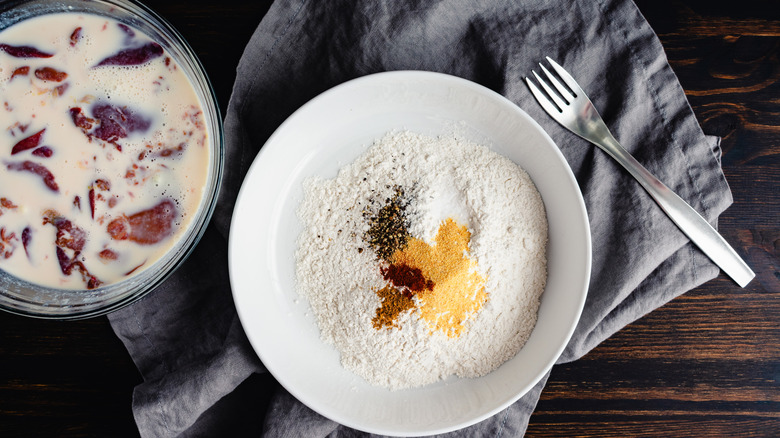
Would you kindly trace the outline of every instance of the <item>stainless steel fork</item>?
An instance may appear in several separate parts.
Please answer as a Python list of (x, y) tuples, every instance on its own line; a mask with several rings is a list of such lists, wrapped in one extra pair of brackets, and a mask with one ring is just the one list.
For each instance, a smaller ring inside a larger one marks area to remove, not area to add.
[[(534, 71), (532, 72), (544, 92), (529, 78), (525, 79), (533, 95), (547, 113), (559, 123), (569, 130), (602, 149), (618, 162), (635, 178), (679, 228), (714, 262), (741, 287), (745, 287), (754, 277), (754, 273), (717, 231), (688, 204), (654, 176), (620, 145), (614, 137), (587, 96), (571, 75), (548, 56), (546, 59), (558, 75), (565, 83), (568, 89), (540, 63), (541, 70), (546, 77), (546, 81)], [(552, 89), (548, 82), (557, 90)]]

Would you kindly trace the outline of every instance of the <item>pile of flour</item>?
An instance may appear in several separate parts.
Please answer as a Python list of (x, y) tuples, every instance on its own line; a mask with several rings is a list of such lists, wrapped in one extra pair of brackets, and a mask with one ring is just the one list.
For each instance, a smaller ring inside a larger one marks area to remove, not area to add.
[[(450, 376), (477, 377), (489, 373), (516, 354), (525, 343), (535, 324), (540, 297), (546, 282), (547, 221), (541, 197), (526, 172), (511, 161), (482, 146), (452, 135), (434, 138), (410, 132), (396, 132), (379, 139), (353, 163), (341, 169), (335, 179), (310, 178), (305, 182), (304, 199), (298, 211), (304, 229), (299, 237), (296, 255), (296, 271), (299, 293), (308, 300), (319, 324), (323, 340), (335, 346), (340, 353), (343, 366), (375, 385), (396, 389), (426, 385)], [(420, 318), (416, 309), (400, 315), (396, 321), (399, 327), (376, 329), (371, 322), (381, 301), (375, 292), (387, 284), (380, 272), (381, 263), (364, 239), (368, 227), (367, 214), (375, 213), (401, 186), (411, 195), (408, 213), (410, 234), (431, 244), (443, 219), (452, 218), (471, 231), (470, 257), (476, 260), (480, 274), (486, 278), (487, 301), (460, 337), (452, 338), (439, 331), (432, 332)]]

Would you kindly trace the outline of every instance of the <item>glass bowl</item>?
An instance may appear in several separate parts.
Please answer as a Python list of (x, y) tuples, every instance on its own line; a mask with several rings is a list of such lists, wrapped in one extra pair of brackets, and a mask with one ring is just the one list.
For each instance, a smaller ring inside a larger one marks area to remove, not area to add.
[(188, 227), (178, 238), (177, 242), (157, 261), (143, 270), (121, 281), (89, 290), (71, 290), (46, 287), (20, 279), (0, 269), (0, 309), (16, 314), (47, 319), (78, 319), (102, 315), (121, 308), (138, 300), (157, 287), (176, 270), (193, 250), (202, 236), (214, 210), (221, 181), (224, 156), (223, 129), (221, 118), (214, 91), (197, 56), (180, 34), (167, 22), (143, 4), (130, 0), (5, 0), (0, 5), (0, 31), (24, 20), (46, 14), (65, 12), (87, 13), (108, 17), (141, 31), (161, 45), (187, 75), (193, 86), (197, 97), (203, 109), (210, 152), (208, 173), (202, 197), (194, 216), (189, 222)]

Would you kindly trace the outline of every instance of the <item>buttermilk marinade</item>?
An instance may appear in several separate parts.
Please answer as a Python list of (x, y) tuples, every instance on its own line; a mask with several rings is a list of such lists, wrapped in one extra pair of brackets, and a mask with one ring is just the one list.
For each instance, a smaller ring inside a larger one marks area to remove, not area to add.
[(163, 47), (138, 30), (103, 16), (73, 13), (55, 13), (27, 19), (0, 32), (0, 208), (0, 268), (14, 276), (46, 286), (70, 289), (94, 288), (127, 278), (151, 265), (167, 251), (185, 231), (202, 199), (210, 155), (203, 110), (189, 79)]

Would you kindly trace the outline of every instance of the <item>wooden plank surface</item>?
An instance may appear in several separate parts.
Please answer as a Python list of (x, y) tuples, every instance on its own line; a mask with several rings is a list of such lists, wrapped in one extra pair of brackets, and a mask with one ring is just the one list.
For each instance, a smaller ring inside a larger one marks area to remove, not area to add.
[[(658, 34), (705, 133), (722, 136), (723, 166), (736, 202), (720, 218), (720, 230), (745, 255), (758, 276), (747, 289), (740, 289), (723, 275), (665, 305), (621, 331), (578, 361), (555, 367), (528, 429), (528, 437), (588, 436), (601, 437), (646, 436), (668, 437), (705, 436), (763, 437), (780, 436), (780, 17), (772, 1), (715, 2), (692, 0), (636, 0), (639, 7)], [(0, 437), (35, 437), (138, 436), (130, 408), (133, 387), (140, 382), (140, 375), (104, 317), (75, 322), (40, 321), (1, 313), (0, 322)], [(146, 3), (174, 24), (197, 51), (215, 86), (223, 111), (226, 107), (240, 54), (271, 1), (152, 0)], [(266, 377), (253, 377), (243, 388), (261, 404), (272, 382)]]

